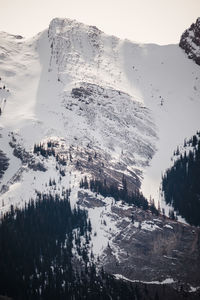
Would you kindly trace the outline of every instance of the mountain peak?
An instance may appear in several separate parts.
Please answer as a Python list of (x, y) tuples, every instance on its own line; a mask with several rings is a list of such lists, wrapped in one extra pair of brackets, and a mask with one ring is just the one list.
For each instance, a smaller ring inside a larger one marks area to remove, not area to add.
[(57, 18), (53, 18), (50, 23), (49, 27), (54, 27), (61, 26), (63, 27), (71, 25), (82, 24), (82, 25), (84, 24), (80, 23), (74, 19), (67, 18), (63, 18), (55, 17)]
[(92, 31), (102, 33), (101, 29), (100, 31), (96, 26), (87, 25), (74, 19), (66, 18), (59, 18), (57, 17), (51, 20), (49, 27), (50, 30), (56, 29), (56, 33), (58, 34), (61, 33), (65, 33), (63, 32), (68, 31), (71, 29), (75, 29), (75, 28), (80, 30), (81, 28), (84, 30), (88, 31)]

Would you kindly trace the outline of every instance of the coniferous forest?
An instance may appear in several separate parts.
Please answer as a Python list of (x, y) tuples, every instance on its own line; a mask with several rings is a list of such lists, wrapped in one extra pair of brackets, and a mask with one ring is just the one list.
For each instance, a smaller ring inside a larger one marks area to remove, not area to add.
[[(14, 299), (49, 299), (95, 299), (131, 299), (135, 294), (139, 297), (139, 291), (130, 284), (117, 280), (112, 276), (105, 273), (103, 269), (97, 273), (95, 265), (89, 257), (88, 242), (91, 229), (88, 220), (86, 211), (77, 208), (71, 209), (69, 201), (69, 190), (61, 201), (58, 196), (44, 195), (39, 194), (36, 201), (31, 201), (22, 209), (14, 209), (12, 206), (10, 211), (2, 218), (0, 226), (0, 268), (1, 272), (0, 289), (0, 295), (5, 295)], [(78, 256), (81, 258), (77, 264), (75, 257)], [(85, 237), (85, 245), (80, 241)], [(73, 252), (75, 248), (78, 254), (76, 255)]]
[(176, 212), (185, 218), (187, 222), (193, 225), (200, 225), (200, 131), (189, 140), (184, 142), (184, 151), (180, 151), (179, 147), (174, 153), (175, 159), (173, 166), (167, 170), (163, 177), (162, 182), (162, 190), (163, 190), (166, 203), (172, 204)]

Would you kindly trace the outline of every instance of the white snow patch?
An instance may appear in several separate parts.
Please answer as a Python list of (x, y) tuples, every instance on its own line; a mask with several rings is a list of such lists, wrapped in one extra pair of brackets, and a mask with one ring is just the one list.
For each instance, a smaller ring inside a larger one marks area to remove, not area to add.
[[(98, 207), (88, 208), (88, 216), (91, 221), (92, 230), (91, 241), (91, 246), (93, 253), (95, 257), (100, 256), (107, 246), (111, 244), (113, 238), (118, 231), (116, 224), (116, 220), (113, 219), (112, 216), (111, 208), (114, 203), (114, 199), (109, 197), (105, 198), (104, 199), (105, 206)], [(102, 196), (100, 196), (101, 201), (102, 200)], [(95, 195), (93, 192), (93, 196), (95, 197)]]
[(172, 278), (166, 278), (165, 280), (161, 281), (149, 281), (151, 282), (147, 281), (135, 280), (131, 280), (124, 276), (120, 274), (114, 274), (114, 275), (116, 279), (120, 279), (135, 283), (135, 282), (149, 284), (171, 284), (175, 283), (174, 279)]
[(193, 293), (191, 292), (197, 292), (200, 288), (200, 287), (196, 287), (190, 286), (190, 288), (189, 292)]
[(166, 228), (174, 230), (173, 229), (173, 227), (171, 225), (167, 224), (162, 227)]
[(142, 230), (153, 231), (157, 229), (159, 229), (160, 231), (161, 228), (152, 222), (150, 221), (143, 221), (141, 224), (141, 228)]

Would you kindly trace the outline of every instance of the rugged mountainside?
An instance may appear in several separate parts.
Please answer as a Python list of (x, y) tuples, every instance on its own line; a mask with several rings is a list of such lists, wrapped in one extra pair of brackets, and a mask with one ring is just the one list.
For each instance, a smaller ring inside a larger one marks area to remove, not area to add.
[[(199, 120), (198, 116), (200, 92), (198, 88), (200, 84), (199, 67), (195, 65), (186, 58), (177, 45), (160, 46), (154, 45), (140, 45), (108, 36), (92, 26), (87, 26), (72, 20), (54, 19), (51, 23), (48, 30), (29, 40), (21, 39), (1, 32), (1, 72), (2, 76), (1, 105), (2, 110), (1, 123), (5, 131), (2, 149), (10, 142), (6, 136), (10, 130), (17, 137), (17, 143), (21, 144), (28, 151), (32, 150), (34, 143), (39, 143), (45, 138), (60, 137), (69, 148), (71, 145), (88, 150), (88, 146), (107, 157), (106, 161), (112, 164), (112, 169), (131, 175), (128, 180), (132, 180), (133, 173), (139, 177), (136, 181), (141, 181), (143, 175), (142, 192), (149, 198), (150, 194), (157, 201), (159, 197), (159, 191), (158, 187), (161, 180), (161, 172), (167, 168), (170, 162), (172, 152), (184, 138), (193, 134), (199, 126)], [(10, 159), (15, 160), (7, 171), (14, 167), (13, 174), (17, 171), (17, 161), (11, 152)], [(82, 89), (79, 102), (77, 95), (77, 89)], [(152, 157), (151, 168), (145, 168)]]
[(190, 59), (193, 59), (199, 66), (200, 64), (200, 18), (198, 18), (195, 23), (192, 24), (189, 29), (188, 29), (182, 34), (179, 45), (180, 45), (180, 47), (184, 49)]
[(62, 198), (67, 188), (71, 191), (70, 198), (71, 208), (77, 205), (87, 209), (92, 229), (89, 247), (98, 266), (104, 265), (107, 271), (136, 282), (139, 280), (148, 283), (172, 284), (176, 287), (183, 286), (186, 291), (197, 291), (200, 284), (200, 280), (197, 270), (200, 264), (199, 249), (199, 229), (170, 220), (160, 215), (156, 216), (135, 206), (130, 207), (109, 197), (99, 195), (96, 191), (80, 188), (80, 180), (96, 179), (111, 187), (122, 188), (125, 181), (128, 193), (136, 192), (141, 188), (146, 197), (153, 196), (158, 202), (161, 173), (169, 166), (172, 152), (185, 137), (190, 136), (200, 127), (199, 115), (200, 107), (200, 68), (188, 59), (177, 45), (158, 46), (153, 44), (140, 45), (105, 34), (95, 27), (85, 25), (69, 19), (54, 19), (47, 30), (28, 40), (4, 33), (0, 33), (0, 109), (0, 161), (2, 161), (0, 184), (0, 207), (3, 214), (12, 205), (22, 207), (30, 198), (34, 199), (40, 194), (58, 195)]

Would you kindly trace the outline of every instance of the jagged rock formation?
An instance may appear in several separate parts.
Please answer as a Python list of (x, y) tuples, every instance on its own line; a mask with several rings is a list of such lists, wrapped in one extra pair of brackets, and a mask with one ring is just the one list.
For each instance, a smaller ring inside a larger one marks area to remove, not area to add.
[(8, 167), (9, 163), (8, 164), (8, 159), (5, 154), (6, 153), (3, 153), (0, 149), (0, 178), (1, 178)]
[(192, 24), (189, 29), (188, 29), (182, 34), (179, 45), (182, 49), (184, 49), (190, 59), (193, 59), (199, 66), (200, 64), (200, 18), (198, 18), (195, 23)]

